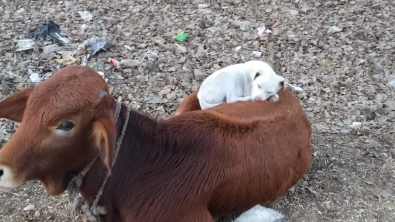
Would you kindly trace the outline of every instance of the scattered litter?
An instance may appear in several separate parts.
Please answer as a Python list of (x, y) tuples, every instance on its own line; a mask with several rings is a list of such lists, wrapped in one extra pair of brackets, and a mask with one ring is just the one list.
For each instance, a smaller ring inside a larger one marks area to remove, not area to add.
[(135, 60), (125, 59), (120, 61), (120, 66), (124, 68), (129, 67), (137, 67), (139, 66), (141, 62), (139, 60)]
[(393, 87), (395, 87), (395, 79), (393, 79), (389, 81), (388, 84)]
[(289, 13), (290, 15), (295, 16), (299, 14), (300, 13), (296, 10), (290, 10)]
[(107, 82), (108, 82), (108, 78), (105, 77), (104, 73), (99, 71), (98, 74)]
[(194, 69), (194, 74), (193, 72), (195, 79), (199, 81), (199, 80), (203, 80), (204, 79), (206, 75), (202, 70), (198, 69)]
[(98, 73), (104, 80), (105, 76), (103, 72), (98, 72)]
[(147, 55), (147, 58), (149, 61), (153, 61), (157, 60), (158, 56), (158, 54), (153, 51), (149, 51)]
[(340, 28), (336, 26), (332, 26), (328, 29), (327, 33), (328, 35), (340, 32), (342, 31), (342, 28)]
[(204, 4), (198, 4), (198, 9), (204, 9), (209, 7), (211, 5), (206, 3)]
[(303, 5), (302, 9), (300, 10), (303, 11), (305, 13), (306, 13), (314, 8), (308, 5)]
[(118, 23), (117, 19), (110, 17), (105, 17), (102, 19), (105, 19), (108, 24), (114, 25)]
[(362, 125), (362, 123), (360, 122), (353, 122), (351, 126), (351, 128), (356, 129), (360, 129)]
[(79, 50), (84, 49), (88, 46), (92, 46), (94, 44), (98, 42), (106, 42), (106, 39), (102, 37), (94, 36), (90, 38), (85, 40), (85, 41), (78, 45), (77, 49)]
[(89, 27), (85, 24), (82, 24), (81, 27), (80, 27), (83, 32), (86, 28), (87, 28)]
[(114, 66), (114, 67), (118, 69), (119, 67), (120, 69), (120, 64), (117, 60), (110, 58), (109, 57), (109, 62), (111, 62)]
[(8, 73), (10, 75), (21, 79), (25, 79), (25, 78), (18, 75), (14, 74), (10, 72), (5, 72)]
[(114, 73), (110, 76), (109, 77), (109, 78), (114, 79), (122, 80), (125, 78), (120, 75)]
[(22, 40), (17, 40), (17, 47), (16, 51), (23, 51), (31, 49), (35, 48), (34, 47), (35, 43), (33, 39), (20, 39)]
[(37, 40), (41, 38), (46, 39), (54, 39), (63, 43), (66, 44), (70, 43), (70, 41), (66, 38), (61, 36), (60, 33), (60, 26), (55, 23), (52, 21), (47, 21), (42, 27), (31, 30), (30, 33), (29, 37), (34, 39)]
[(176, 43), (174, 47), (175, 53), (178, 54), (183, 54), (187, 53), (187, 48), (184, 46), (180, 45)]
[(97, 65), (97, 63), (95, 62), (91, 62), (86, 65), (91, 68), (95, 68)]
[(303, 90), (301, 87), (295, 86), (286, 82), (285, 84), (288, 86), (289, 86), (295, 90), (295, 91), (302, 92)]
[(253, 55), (256, 57), (261, 57), (262, 53), (263, 52), (256, 51), (254, 51), (250, 54)]
[(275, 210), (261, 206), (262, 205), (257, 205), (255, 206), (249, 210), (243, 213), (237, 218), (236, 218), (235, 222), (256, 222), (260, 221), (271, 222), (285, 222), (286, 220), (285, 216)]
[(125, 48), (131, 51), (133, 50), (133, 48), (127, 45), (124, 45)]
[(43, 46), (43, 53), (45, 54), (49, 54), (54, 52), (58, 50), (59, 50), (59, 48), (57, 44), (50, 44), (52, 45)]
[(15, 13), (19, 13), (17, 14), (25, 12), (25, 9), (23, 8), (18, 9)]
[(27, 211), (29, 211), (34, 209), (35, 207), (35, 205), (31, 204), (30, 204), (22, 210)]
[(237, 51), (241, 50), (241, 46), (239, 46), (235, 48), (235, 51)]
[(239, 26), (240, 30), (244, 31), (248, 31), (250, 30), (251, 22), (249, 21), (239, 21), (237, 20), (233, 22), (234, 24)]
[(158, 57), (157, 53), (154, 52), (148, 49), (144, 56), (143, 57), (140, 62), (140, 68), (143, 63), (144, 59), (148, 56), (148, 60), (151, 61), (155, 61)]
[(39, 83), (41, 80), (41, 79), (38, 73), (34, 73), (31, 69), (28, 69), (28, 72), (30, 80), (35, 83)]
[(56, 59), (54, 60), (60, 64), (65, 65), (70, 65), (74, 63), (75, 61), (76, 63), (76, 59), (74, 57), (67, 53), (63, 53), (65, 54), (62, 54), (62, 58), (60, 59)]
[(78, 13), (85, 22), (92, 20), (93, 16), (90, 12), (86, 11), (78, 11)]
[(152, 104), (158, 104), (163, 102), (162, 99), (152, 93), (149, 93), (147, 103)]
[(180, 33), (172, 37), (174, 38), (180, 42), (186, 41), (185, 40), (189, 34), (187, 33), (181, 32), (183, 33)]
[(267, 33), (271, 33), (272, 31), (268, 29), (264, 26), (260, 27), (257, 28), (258, 32), (258, 36), (261, 37), (265, 36)]
[(93, 44), (91, 48), (92, 53), (92, 57), (94, 55), (105, 47), (107, 43), (105, 42), (98, 42), (94, 44)]

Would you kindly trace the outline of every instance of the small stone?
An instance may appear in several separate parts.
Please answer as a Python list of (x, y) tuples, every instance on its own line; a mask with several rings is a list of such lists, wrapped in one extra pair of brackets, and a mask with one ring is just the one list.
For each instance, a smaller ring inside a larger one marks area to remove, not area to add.
[(174, 47), (175, 53), (178, 54), (183, 54), (187, 53), (187, 48), (184, 46), (180, 45), (176, 43)]
[(290, 10), (289, 13), (293, 16), (298, 15), (299, 12), (296, 10)]
[(342, 31), (342, 28), (340, 28), (336, 26), (332, 26), (328, 29), (327, 33), (328, 35), (340, 32)]
[(196, 80), (202, 80), (204, 79), (206, 74), (202, 71), (199, 69), (194, 69), (194, 76)]
[(235, 222), (257, 222), (261, 221), (268, 222), (285, 222), (285, 216), (276, 211), (272, 209), (268, 208), (258, 205), (255, 206), (249, 210), (243, 213), (237, 218), (236, 218)]
[(198, 4), (198, 9), (204, 9), (209, 7), (210, 5), (206, 3), (207, 4)]
[(104, 18), (108, 24), (114, 25), (118, 23), (117, 19), (110, 17), (106, 17)]
[(262, 53), (262, 52), (257, 51), (253, 51), (252, 54), (253, 56), (259, 58), (257, 57), (261, 57)]
[(133, 67), (138, 67), (140, 65), (140, 61), (139, 60), (135, 60), (125, 59), (120, 61), (120, 66), (123, 68), (130, 67), (128, 68)]
[(362, 123), (360, 122), (353, 122), (351, 126), (353, 129), (360, 129), (362, 125)]
[(22, 210), (27, 211), (29, 211), (34, 209), (35, 207), (35, 205), (31, 204), (30, 204)]
[(40, 217), (40, 215), (41, 215), (39, 211), (36, 211), (34, 215), (36, 217)]
[(389, 100), (385, 102), (385, 104), (389, 109), (394, 111), (395, 109), (395, 101)]
[(308, 5), (304, 5), (301, 10), (302, 11), (305, 13), (306, 13), (314, 8), (312, 8), (312, 7)]

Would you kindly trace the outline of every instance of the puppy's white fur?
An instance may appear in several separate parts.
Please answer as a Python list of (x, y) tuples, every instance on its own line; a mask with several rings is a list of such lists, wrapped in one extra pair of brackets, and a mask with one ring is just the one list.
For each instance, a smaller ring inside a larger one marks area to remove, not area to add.
[(253, 60), (243, 63), (231, 65), (215, 72), (206, 78), (201, 85), (197, 95), (201, 108), (205, 109), (213, 107), (225, 102), (230, 103), (240, 101), (262, 101), (270, 98), (270, 101), (277, 101), (279, 98), (277, 93), (284, 85), (284, 78), (276, 74), (269, 64), (262, 61)]

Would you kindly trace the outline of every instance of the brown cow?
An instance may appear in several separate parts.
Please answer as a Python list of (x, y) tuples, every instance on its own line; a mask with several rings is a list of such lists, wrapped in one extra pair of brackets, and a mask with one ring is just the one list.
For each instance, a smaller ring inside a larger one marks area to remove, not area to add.
[[(300, 179), (308, 170), (311, 158), (311, 148), (310, 144), (311, 128), (310, 123), (298, 101), (289, 90), (280, 92), (280, 100), (276, 102), (241, 102), (220, 105), (211, 109), (188, 112), (163, 120), (157, 120), (131, 110), (129, 121), (125, 121), (127, 106), (123, 105), (116, 124), (113, 116), (116, 108), (116, 102), (109, 93), (107, 84), (93, 69), (81, 66), (71, 66), (62, 69), (47, 80), (32, 89), (27, 89), (12, 95), (0, 102), (0, 117), (22, 122), (16, 132), (0, 151), (0, 189), (7, 190), (17, 187), (29, 180), (40, 180), (49, 195), (58, 195), (65, 191), (69, 182), (74, 175), (81, 171), (100, 153), (99, 158), (88, 172), (79, 191), (85, 200), (91, 203), (102, 184), (107, 171), (111, 172), (98, 205), (104, 206), (107, 213), (101, 217), (103, 221), (154, 222), (212, 222), (215, 216), (242, 212), (258, 204), (267, 205), (282, 195)], [(128, 126), (114, 166), (111, 170), (116, 140), (119, 136), (124, 122)]]

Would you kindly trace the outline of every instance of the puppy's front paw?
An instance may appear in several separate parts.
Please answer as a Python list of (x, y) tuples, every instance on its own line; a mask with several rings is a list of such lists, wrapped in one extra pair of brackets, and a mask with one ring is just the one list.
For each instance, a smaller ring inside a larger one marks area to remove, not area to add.
[(268, 99), (272, 102), (275, 102), (279, 100), (279, 98), (278, 94), (276, 94), (272, 96)]

